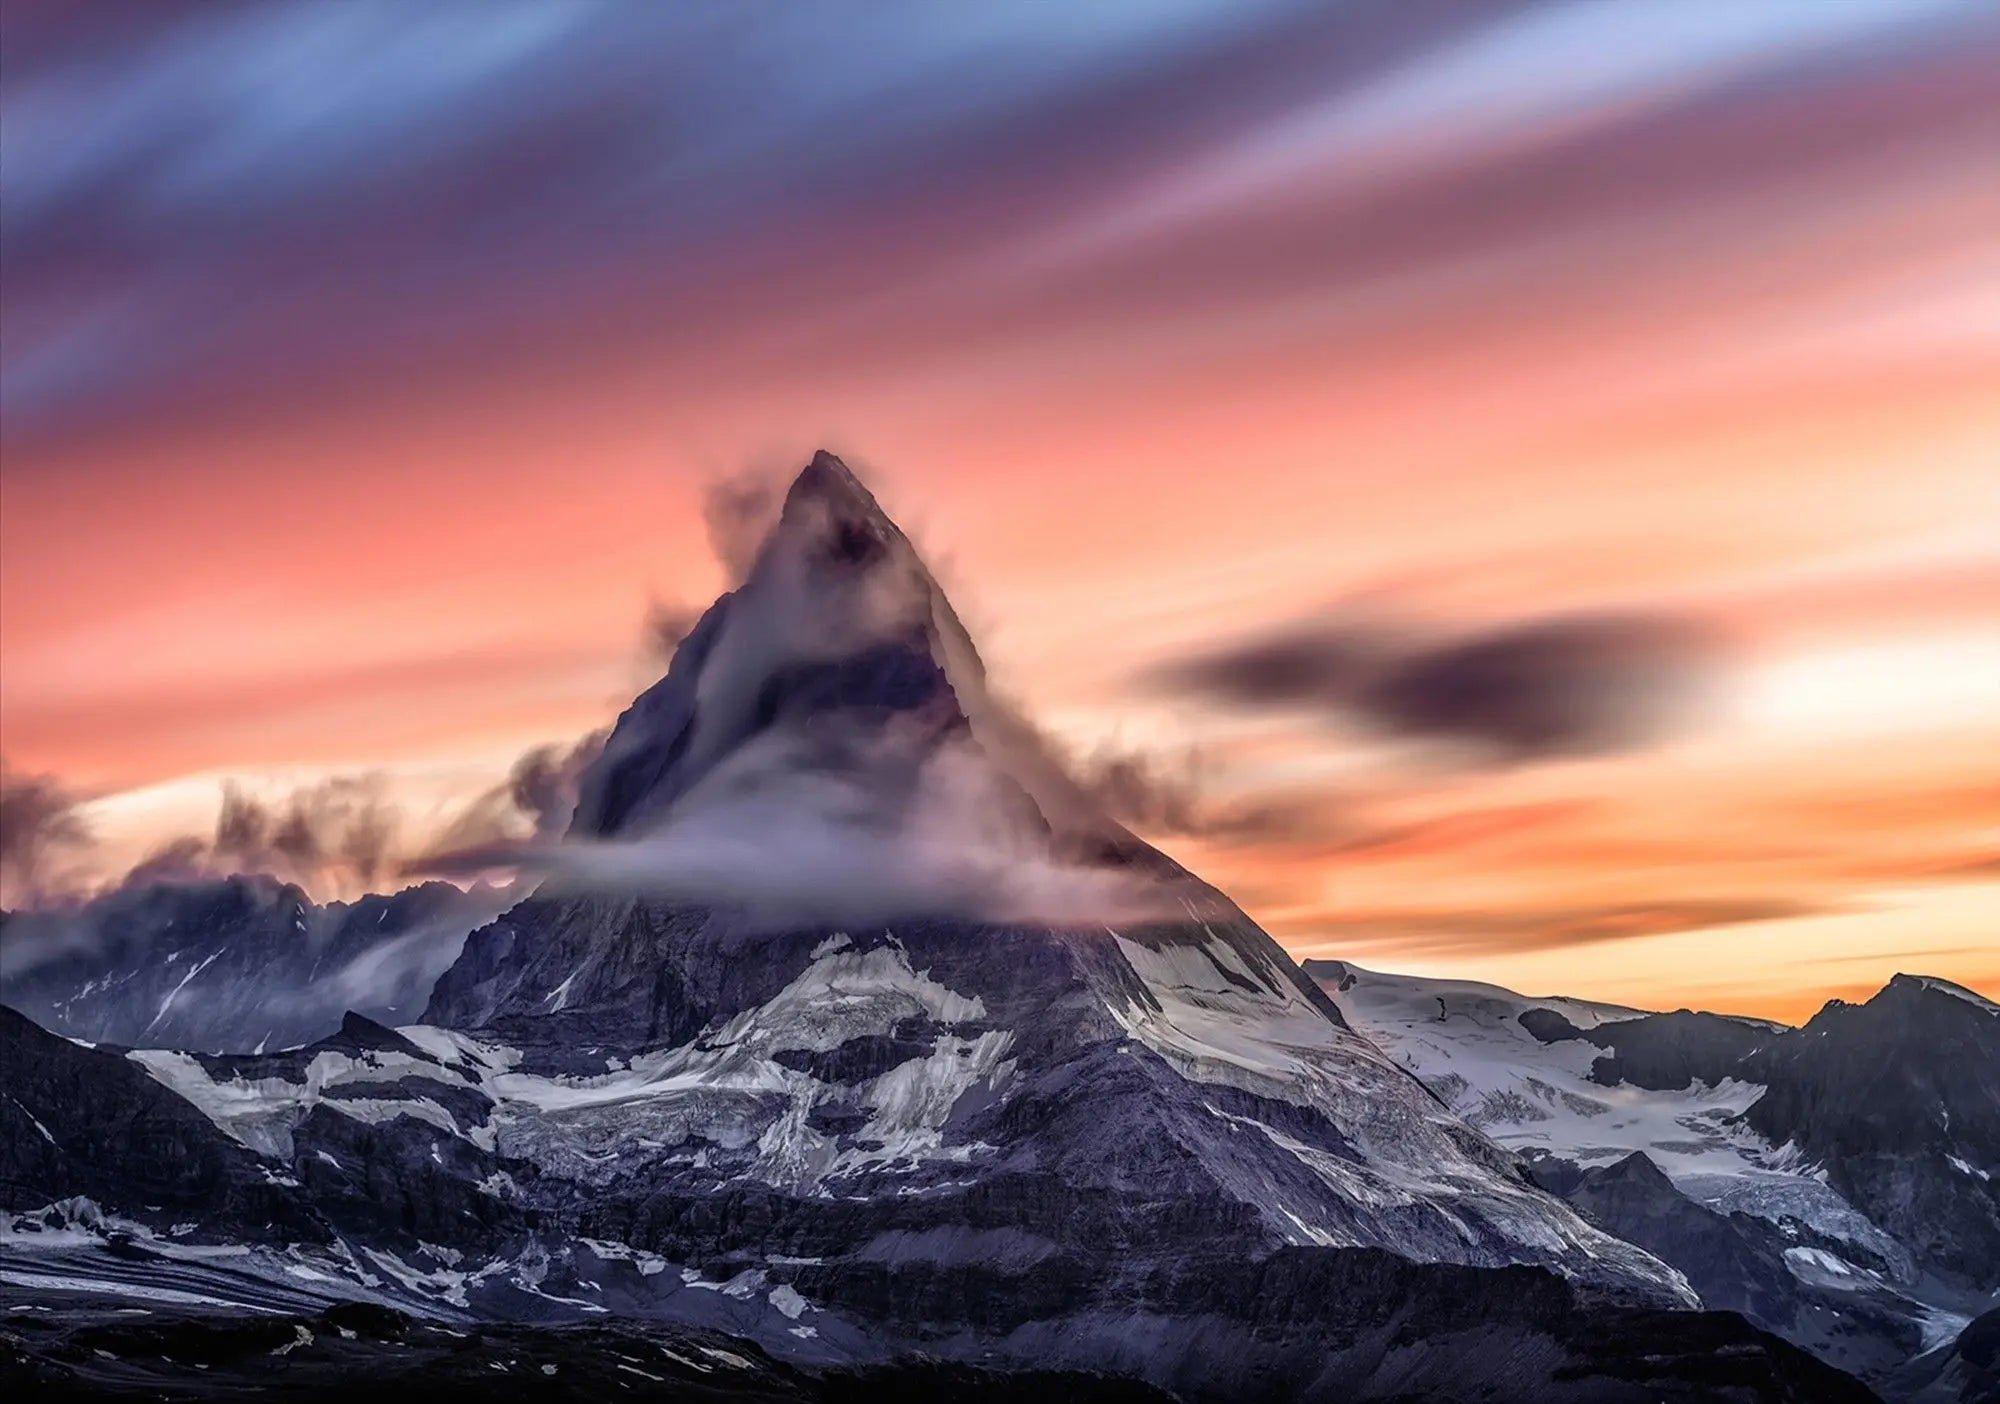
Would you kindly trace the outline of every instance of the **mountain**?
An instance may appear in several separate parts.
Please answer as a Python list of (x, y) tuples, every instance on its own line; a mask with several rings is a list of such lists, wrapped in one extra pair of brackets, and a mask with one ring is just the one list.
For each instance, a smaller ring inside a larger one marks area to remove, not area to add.
[(1568, 999), (1527, 997), (1495, 986), (1385, 974), (1335, 960), (1306, 965), (1354, 1024), (1487, 1134), (1524, 1156), (1536, 1177), (1600, 1226), (1680, 1269), (1709, 1306), (1726, 1307), (1896, 1394), (1911, 1362), (1947, 1347), (1973, 1316), (2000, 1301), (2000, 1256), (1984, 1251), (2000, 1201), (1990, 1188), (2000, 1170), (1995, 1070), (2000, 1067), (2000, 1011), (1978, 995), (1939, 979), (1899, 976), (1864, 1006), (1833, 1002), (1803, 1028), (1684, 1010), (1659, 1014)]
[[(37, 1069), (6, 1132), (26, 1148), (4, 1163), (11, 1222), (0, 1235), (0, 1281), (53, 1290), (171, 1290), (176, 1303), (309, 1319), (357, 1299), (459, 1330), (505, 1321), (548, 1332), (617, 1319), (728, 1335), (799, 1369), (886, 1365), (919, 1355), (995, 1371), (1077, 1370), (1138, 1380), (1188, 1398), (1864, 1400), (1859, 1385), (1730, 1314), (1702, 1312), (1682, 1276), (1532, 1183), (1515, 1160), (1347, 1022), (1335, 1002), (1227, 899), (1106, 818), (988, 692), (976, 650), (911, 545), (840, 462), (821, 454), (797, 479), (751, 573), (684, 640), (667, 675), (619, 718), (562, 842), (512, 854), (541, 875), (537, 893), (470, 935), (417, 1022), (392, 1029), (357, 1015), (316, 1044), (264, 1055), (79, 1048), (19, 1020), (13, 1034)], [(125, 1182), (79, 1097), (127, 1098), (134, 1067), (182, 1106), (167, 1135), (227, 1185), (260, 1183), (284, 1202), (186, 1217), (137, 1180)], [(84, 1181), (73, 1143), (108, 1170)], [(526, 1357), (555, 1345), (507, 1336)]]
[(0, 1066), (6, 1069), (6, 1091), (0, 1098), (0, 1209), (20, 1212), (58, 1199), (147, 1202), (148, 1209), (177, 1224), (212, 1218), (224, 1222), (263, 1222), (280, 1235), (318, 1236), (310, 1215), (277, 1191), (263, 1160), (150, 1075), (144, 1066), (118, 1054), (77, 1045), (45, 1032), (19, 1013), (0, 1006)]
[(65, 1036), (129, 1046), (229, 1051), (295, 1046), (334, 1031), (350, 1008), (378, 1020), (407, 1020), (419, 1013), (438, 974), (455, 958), (465, 933), (492, 918), (506, 900), (489, 887), (468, 893), (446, 882), (429, 882), (391, 895), (370, 895), (349, 903), (313, 904), (299, 888), (264, 876), (128, 884), (75, 909), (0, 915), (0, 1001)]
[(1793, 1145), (1809, 1162), (1825, 1167), (1831, 1185), (1925, 1259), (1981, 1287), (2000, 1290), (2000, 1006), (1944, 979), (1899, 975), (1864, 1005), (1832, 1001), (1797, 1032), (1767, 1042), (1747, 1064), (1748, 1074), (1768, 1090), (1745, 1111), (1743, 1124), (1775, 1143)]

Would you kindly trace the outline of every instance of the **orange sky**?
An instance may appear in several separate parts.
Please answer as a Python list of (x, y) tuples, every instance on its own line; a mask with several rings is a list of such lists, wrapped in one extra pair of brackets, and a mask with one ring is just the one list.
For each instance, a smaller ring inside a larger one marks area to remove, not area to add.
[[(1522, 6), (1519, 24), (1463, 33), (1444, 19), (1357, 33), (1284, 9), (1102, 47), (1075, 37), (932, 122), (840, 92), (795, 119), (754, 161), (723, 141), (696, 174), (744, 197), (710, 228), (643, 211), (608, 240), (592, 210), (520, 233), (503, 218), (575, 193), (519, 151), (489, 169), (475, 86), (421, 92), (469, 135), (425, 155), (436, 208), (292, 126), (268, 139), (355, 186), (334, 231), (228, 141), (260, 116), (238, 111), (152, 169), (210, 174), (162, 216), (117, 181), (10, 159), (0, 181), (28, 236), (8, 239), (9, 405), (0, 510), (0, 732), (9, 765), (83, 790), (108, 870), (210, 817), (223, 776), (273, 787), (376, 771), (422, 824), (442, 824), (528, 745), (602, 726), (647, 679), (636, 644), (649, 601), (706, 602), (723, 584), (701, 524), (702, 485), (745, 466), (795, 465), (822, 443), (849, 457), (931, 558), (1002, 682), (1070, 745), (1196, 753), (1213, 797), (1281, 796), (1308, 819), (1281, 836), (1160, 836), (1298, 952), (1660, 1007), (1693, 1004), (1792, 1019), (1912, 968), (2000, 992), (2000, 208), (1995, 30), (1922, 5), (1829, 23), (1825, 7), (1773, 5), (1768, 35), (1697, 6), (1667, 9)], [(1691, 729), (1615, 755), (1476, 766), (1329, 719), (1201, 705), (1145, 685), (1146, 670), (1295, 621), (1359, 607), (1444, 630), (1593, 610), (1670, 610), (1721, 624), (1733, 643), (1722, 693)], [(8, 70), (17, 132), (81, 79), (59, 23)], [(904, 36), (915, 75), (959, 55), (959, 35)], [(1604, 78), (1571, 91), (1561, 43), (1587, 46)], [(127, 60), (142, 67), (165, 36), (135, 35)], [(786, 162), (817, 140), (812, 180)]]

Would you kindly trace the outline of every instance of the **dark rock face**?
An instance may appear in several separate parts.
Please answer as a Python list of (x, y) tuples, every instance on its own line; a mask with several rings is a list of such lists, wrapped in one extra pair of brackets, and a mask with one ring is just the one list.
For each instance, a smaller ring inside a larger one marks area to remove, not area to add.
[(0, 999), (57, 1033), (97, 1042), (218, 1052), (296, 1046), (329, 1033), (350, 1008), (382, 1020), (406, 1022), (420, 1011), (437, 976), (455, 957), (465, 933), (492, 915), (498, 900), (489, 889), (469, 894), (442, 881), (344, 903), (313, 905), (299, 889), (267, 878), (236, 877), (198, 882), (163, 882), (116, 890), (75, 911), (18, 913), (7, 918), (0, 949)]
[(1691, 1279), (1708, 1307), (1738, 1311), (1760, 1323), (1789, 1323), (1795, 1308), (1794, 1280), (1782, 1265), (1783, 1238), (1773, 1227), (1746, 1215), (1723, 1215), (1686, 1199), (1644, 1154), (1637, 1153), (1612, 1165), (1583, 1173), (1566, 1197), (1599, 1225), (1656, 1253), (1671, 1249), (1672, 1259)]
[(1915, 1361), (1894, 1382), (1894, 1395), (1921, 1404), (1993, 1404), (2000, 1399), (2000, 1306), (1973, 1319), (1950, 1346)]
[(232, 1232), (320, 1241), (327, 1235), (318, 1215), (281, 1191), (257, 1156), (218, 1130), (205, 1116), (118, 1053), (82, 1047), (48, 1033), (23, 1016), (0, 1005), (0, 1069), (4, 1069), (4, 1090), (0, 1090), (0, 1210), (24, 1211), (82, 1195), (115, 1212), (196, 1224), (198, 1232), (225, 1225)]
[[(1562, 1280), (1536, 1270), (1447, 1268), (1412, 1264), (1391, 1254), (1293, 1249), (1254, 1263), (1196, 1260), (1161, 1265), (1113, 1311), (1090, 1283), (1079, 1284), (1059, 1320), (1025, 1324), (1018, 1348), (955, 1364), (884, 1337), (868, 1363), (840, 1365), (787, 1362), (756, 1341), (693, 1324), (604, 1319), (559, 1326), (412, 1316), (377, 1305), (349, 1301), (314, 1311), (198, 1314), (156, 1303), (136, 1320), (64, 1285), (23, 1289), (0, 1282), (0, 1384), (38, 1398), (235, 1398), (282, 1390), (287, 1398), (351, 1398), (354, 1391), (474, 1391), (481, 1397), (571, 1399), (656, 1386), (675, 1398), (848, 1400), (945, 1399), (1498, 1401), (1502, 1404), (1614, 1404), (1722, 1400), (1864, 1404), (1867, 1390), (1730, 1315), (1584, 1305)], [(980, 1315), (987, 1303), (976, 1289), (936, 1297), (940, 1329)], [(1019, 1364), (1009, 1357), (1044, 1354), (1098, 1359), (1090, 1371)], [(940, 1283), (882, 1272), (877, 1279), (890, 1294), (934, 1294)], [(1165, 1375), (1175, 1380), (1170, 1393), (1139, 1377)]]
[(1791, 1143), (1826, 1168), (1834, 1186), (1877, 1222), (1943, 1269), (1987, 1290), (2000, 1288), (2000, 1007), (1944, 980), (1900, 975), (1862, 1006), (1833, 1001), (1802, 1028), (1765, 1046), (1750, 1061), (1746, 1072), (1769, 1089), (1744, 1115), (1744, 1122), (1775, 1143)]
[(1713, 1084), (1741, 1073), (1745, 1059), (1779, 1035), (1783, 1030), (1753, 1021), (1687, 1010), (1608, 1022), (1580, 1030), (1557, 1011), (1537, 1007), (1519, 1015), (1520, 1024), (1545, 1043), (1578, 1038), (1608, 1051), (1592, 1065), (1592, 1080), (1609, 1087), (1625, 1083), (1654, 1090), (1680, 1089), (1697, 1082)]
[[(359, 1022), (317, 1048), (256, 1059), (211, 1060), (206, 1070), (248, 1087), (329, 1078), (334, 1060), (362, 1063), (291, 1127), (288, 1156), (257, 1158), (119, 1055), (57, 1040), (17, 1017), (8, 1027), (29, 1045), (31, 1107), (47, 1115), (45, 1144), (75, 1146), (121, 1098), (159, 1104), (164, 1131), (120, 1111), (110, 1125), (220, 1163), (189, 1189), (205, 1236), (282, 1245), (318, 1239), (416, 1259), (434, 1243), (473, 1262), (539, 1263), (549, 1300), (588, 1299), (583, 1278), (537, 1242), (611, 1241), (699, 1262), (710, 1281), (766, 1273), (812, 1305), (811, 1321), (865, 1323), (863, 1355), (884, 1365), (829, 1375), (778, 1370), (813, 1399), (853, 1381), (921, 1379), (952, 1388), (1112, 1390), (1103, 1374), (1142, 1378), (1198, 1398), (1239, 1399), (1862, 1400), (1865, 1391), (1734, 1318), (1620, 1305), (1540, 1270), (1420, 1264), (1381, 1250), (1252, 1246), (1265, 1238), (1256, 1207), (1221, 1194), (1187, 1147), (1138, 1145), (1113, 1133), (1122, 1103), (1151, 1101), (1171, 1072), (1104, 1047), (1091, 1068), (1069, 1069), (1080, 1089), (1050, 1088), (994, 1114), (1060, 1157), (1088, 1156), (1116, 1180), (1081, 1186), (1075, 1166), (1022, 1164), (916, 1193), (854, 1193), (808, 1198), (748, 1177), (718, 1180), (694, 1163), (722, 1145), (686, 1146), (667, 1164), (623, 1162), (602, 1186), (550, 1178), (535, 1162), (484, 1152), (473, 1142), (492, 1115), (471, 1096), (461, 1063)], [(160, 1338), (138, 1329), (77, 1336), (69, 1315), (17, 1323), (6, 1368), (24, 1382), (116, 1397), (168, 1388), (194, 1396), (260, 1386), (275, 1351), (306, 1328), (329, 1383), (442, 1384), (549, 1363), (588, 1388), (585, 1355), (653, 1368), (652, 1338), (682, 1358), (706, 1359), (680, 1330), (645, 1327), (537, 1329), (453, 1322), (453, 1336), (348, 1306), (321, 1320), (189, 1323)], [(144, 1221), (166, 1222), (182, 1205), (119, 1176), (132, 1157), (114, 1130), (91, 1146), (96, 1178), (65, 1162), (45, 1171)], [(116, 1233), (104, 1249), (121, 1279), (214, 1292), (155, 1239), (120, 1247)], [(408, 1097), (461, 1103), (465, 1135), (404, 1113), (361, 1122), (338, 1108), (343, 1099), (372, 1100), (391, 1077)], [(1310, 1134), (1311, 1115), (1213, 1086), (1224, 1111)], [(991, 1361), (989, 1369), (899, 1364), (907, 1351)], [(1009, 1374), (1037, 1361), (1083, 1365), (1101, 1377)], [(59, 1268), (65, 1283), (104, 1269), (70, 1258)], [(351, 1347), (340, 1326), (398, 1348)], [(95, 1075), (88, 1096), (66, 1090), (75, 1075)], [(322, 1376), (314, 1365), (286, 1379), (301, 1386)], [(482, 1188), (499, 1174), (511, 1182), (506, 1194)], [(764, 1356), (709, 1339), (742, 1359)]]
[(1708, 1308), (1734, 1311), (1851, 1373), (1873, 1379), (1887, 1377), (1923, 1348), (1922, 1334), (1907, 1313), (1907, 1304), (1888, 1292), (1828, 1291), (1803, 1281), (1788, 1268), (1785, 1253), (1798, 1246), (1797, 1235), (1750, 1214), (1718, 1211), (1688, 1198), (1642, 1153), (1579, 1175), (1565, 1197), (1597, 1225), (1658, 1255), (1684, 1272)]

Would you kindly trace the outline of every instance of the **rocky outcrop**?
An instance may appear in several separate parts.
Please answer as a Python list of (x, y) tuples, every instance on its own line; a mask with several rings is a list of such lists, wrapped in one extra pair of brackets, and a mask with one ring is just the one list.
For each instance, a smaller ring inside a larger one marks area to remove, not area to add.
[(1894, 1382), (1894, 1394), (1918, 1404), (1991, 1404), (2000, 1399), (2000, 1306), (1972, 1319), (1949, 1345), (1914, 1361)]
[(1761, 1048), (1746, 1064), (1745, 1074), (1767, 1091), (1743, 1113), (1742, 1122), (1773, 1142), (1792, 1145), (1811, 1162), (1824, 1166), (1832, 1184), (1864, 1213), (1939, 1268), (1985, 1290), (2000, 1289), (2000, 1007), (1969, 990), (1935, 978), (1899, 975), (1865, 1005), (1832, 1002), (1802, 1028)]
[(1522, 1026), (1546, 1043), (1576, 1038), (1607, 1051), (1593, 1062), (1590, 1079), (1607, 1087), (1625, 1083), (1653, 1090), (1674, 1090), (1700, 1083), (1714, 1084), (1741, 1074), (1746, 1059), (1786, 1031), (1780, 1027), (1745, 1019), (1686, 1010), (1608, 1021), (1589, 1028), (1577, 1028), (1555, 1010), (1537, 1006), (1519, 1015)]
[(1832, 1249), (1801, 1244), (1801, 1232), (1744, 1212), (1719, 1210), (1697, 1202), (1674, 1185), (1642, 1152), (1610, 1165), (1582, 1172), (1565, 1197), (1598, 1226), (1661, 1257), (1683, 1272), (1708, 1308), (1734, 1311), (1850, 1373), (1869, 1379), (1886, 1380), (1925, 1348), (1923, 1321), (1911, 1312), (1909, 1302), (1888, 1288), (1869, 1289), (1864, 1282), (1842, 1282), (1832, 1289), (1795, 1270), (1789, 1254), (1828, 1254)]
[(242, 1235), (323, 1241), (327, 1232), (321, 1218), (284, 1189), (267, 1163), (213, 1124), (209, 1118), (115, 1051), (83, 1047), (48, 1033), (22, 1015), (0, 1005), (0, 1210), (23, 1211), (82, 1196), (109, 1210), (167, 1224), (188, 1223), (197, 1238)]

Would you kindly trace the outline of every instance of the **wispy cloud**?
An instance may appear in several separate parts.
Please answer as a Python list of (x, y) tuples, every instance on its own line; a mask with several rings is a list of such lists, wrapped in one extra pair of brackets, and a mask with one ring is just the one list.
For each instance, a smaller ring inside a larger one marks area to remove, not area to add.
[(1449, 956), (1490, 958), (1497, 954), (1565, 949), (1722, 927), (1773, 922), (1843, 909), (1784, 897), (1748, 897), (1541, 907), (1526, 906), (1509, 910), (1429, 908), (1382, 912), (1339, 910), (1291, 913), (1273, 924), (1273, 928), (1297, 939), (1297, 948), (1308, 954), (1338, 955), (1345, 951), (1399, 949), (1419, 958)]
[(1235, 707), (1314, 712), (1353, 720), (1391, 736), (1456, 744), (1479, 758), (1511, 763), (1633, 749), (1662, 738), (1695, 714), (1697, 700), (1721, 665), (1724, 649), (1717, 632), (1696, 622), (1664, 616), (1634, 615), (1533, 619), (1466, 635), (1426, 638), (1370, 626), (1310, 623), (1214, 650), (1154, 671), (1156, 684)]

